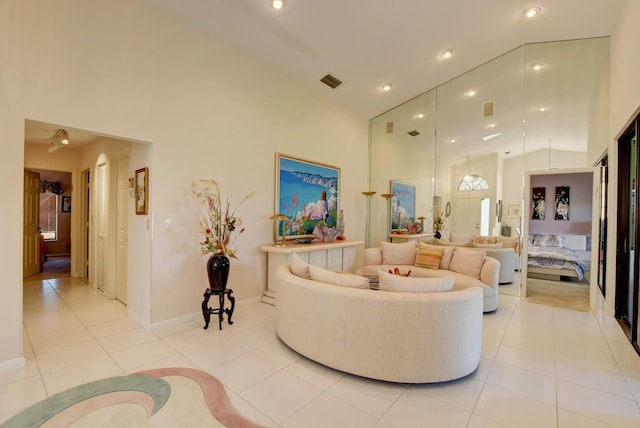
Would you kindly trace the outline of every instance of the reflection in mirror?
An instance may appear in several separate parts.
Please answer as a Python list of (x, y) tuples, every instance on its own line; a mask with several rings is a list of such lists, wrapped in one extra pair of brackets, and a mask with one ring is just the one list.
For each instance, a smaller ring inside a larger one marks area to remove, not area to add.
[[(427, 233), (434, 233), (434, 220), (443, 227), (443, 239), (454, 233), (466, 233), (509, 236), (522, 242), (523, 181), (524, 171), (553, 168), (586, 167), (607, 148), (609, 38), (591, 39), (523, 45), (373, 119), (370, 134), (370, 190), (378, 192), (371, 200), (366, 246), (378, 246), (380, 241), (388, 241), (390, 203), (379, 195), (389, 193), (392, 179), (416, 185), (415, 215), (426, 217), (424, 228)], [(521, 260), (526, 260), (526, 254), (516, 254), (514, 282), (500, 286), (501, 292), (519, 294)], [(487, 185), (484, 189), (466, 190), (474, 179), (474, 175), (484, 178)], [(499, 221), (498, 206), (507, 208)]]
[[(395, 181), (415, 187), (414, 222), (423, 220), (425, 228), (432, 228), (427, 222), (432, 218), (431, 214), (435, 155), (434, 150), (435, 120), (435, 90), (432, 90), (397, 107), (371, 120), (370, 137), (370, 191), (378, 192), (370, 198), (368, 246), (379, 246), (381, 241), (388, 241), (392, 222), (392, 208), (396, 202), (394, 197), (385, 198), (385, 195), (391, 195), (391, 182)], [(419, 217), (426, 217), (425, 221)]]

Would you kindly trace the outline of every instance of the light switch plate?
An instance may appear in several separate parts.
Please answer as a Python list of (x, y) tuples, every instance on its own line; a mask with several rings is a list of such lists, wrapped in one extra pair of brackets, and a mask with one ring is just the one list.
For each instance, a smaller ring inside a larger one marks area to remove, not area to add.
[(168, 230), (172, 229), (173, 228), (173, 224), (172, 219), (168, 218), (169, 219), (165, 219), (165, 229)]

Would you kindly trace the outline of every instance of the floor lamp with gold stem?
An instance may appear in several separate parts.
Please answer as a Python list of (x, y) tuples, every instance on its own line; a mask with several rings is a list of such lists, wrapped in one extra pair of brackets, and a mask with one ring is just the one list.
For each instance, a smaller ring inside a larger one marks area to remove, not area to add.
[(366, 223), (365, 232), (365, 247), (369, 247), (370, 221), (369, 215), (370, 211), (370, 206), (371, 196), (375, 194), (377, 192), (373, 191), (363, 191), (362, 193), (366, 198), (366, 212), (365, 225)]
[(391, 208), (390, 203), (393, 196), (393, 194), (389, 193), (379, 195), (382, 197), (386, 200), (387, 210), (387, 225), (385, 234), (387, 235), (387, 240), (390, 240), (389, 235), (389, 234), (391, 230), (390, 224)]

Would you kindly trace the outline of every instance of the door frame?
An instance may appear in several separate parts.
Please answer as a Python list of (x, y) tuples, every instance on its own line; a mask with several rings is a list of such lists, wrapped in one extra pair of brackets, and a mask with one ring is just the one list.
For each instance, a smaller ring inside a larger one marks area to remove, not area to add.
[[(530, 171), (524, 171), (524, 189), (523, 194), (524, 200), (522, 212), (521, 261), (521, 297), (527, 298), (528, 250), (529, 223), (531, 212), (532, 188), (531, 187), (531, 177), (541, 175), (576, 174), (592, 173), (592, 194), (591, 198), (592, 210), (591, 237), (598, 236), (599, 224), (599, 218), (597, 215), (599, 207), (599, 199), (593, 196), (597, 194), (596, 189), (599, 189), (600, 183), (599, 169), (594, 167), (586, 168), (575, 168), (544, 170)], [(593, 267), (597, 266), (597, 251), (594, 251), (592, 242), (589, 285), (590, 290), (589, 297), (589, 307), (593, 310), (599, 302), (598, 297), (600, 290), (597, 284), (597, 275), (593, 275)]]

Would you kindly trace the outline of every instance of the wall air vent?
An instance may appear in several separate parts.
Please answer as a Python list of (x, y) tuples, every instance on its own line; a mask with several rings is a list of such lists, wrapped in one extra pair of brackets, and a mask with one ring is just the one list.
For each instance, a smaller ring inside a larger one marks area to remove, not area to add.
[(409, 131), (408, 134), (413, 137), (414, 137), (420, 134), (417, 130), (411, 130), (413, 131)]
[(387, 122), (386, 126), (388, 134), (393, 133), (394, 127), (394, 122), (392, 121), (388, 122)]
[(320, 79), (321, 82), (334, 89), (342, 83), (340, 80), (330, 74), (326, 74), (322, 79)]
[(486, 117), (493, 116), (494, 108), (494, 102), (492, 101), (488, 101), (483, 103), (483, 106), (482, 111), (483, 117)]

